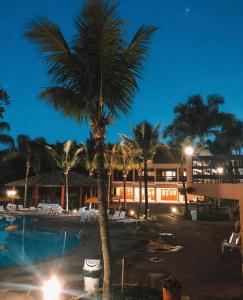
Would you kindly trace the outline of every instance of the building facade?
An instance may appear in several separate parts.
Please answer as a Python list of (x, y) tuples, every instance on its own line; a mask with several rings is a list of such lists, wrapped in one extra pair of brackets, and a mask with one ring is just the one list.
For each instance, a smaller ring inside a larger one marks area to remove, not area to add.
[[(148, 198), (149, 202), (179, 202), (184, 201), (184, 197), (180, 194), (178, 189), (182, 187), (182, 181), (180, 167), (179, 163), (168, 162), (164, 163), (154, 162), (151, 166), (148, 171)], [(128, 174), (126, 181), (126, 201), (139, 201), (139, 183), (141, 180), (142, 186), (142, 199), (144, 202), (144, 176), (139, 177), (137, 170), (131, 170)], [(122, 172), (115, 170), (113, 174), (113, 191), (117, 198), (124, 199), (124, 183), (122, 175)]]

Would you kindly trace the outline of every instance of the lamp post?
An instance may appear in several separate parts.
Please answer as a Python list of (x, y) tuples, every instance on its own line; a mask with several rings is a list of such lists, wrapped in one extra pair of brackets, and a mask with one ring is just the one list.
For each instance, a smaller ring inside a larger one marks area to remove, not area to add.
[(182, 163), (183, 167), (182, 180), (183, 190), (185, 205), (185, 213), (188, 214), (188, 203), (187, 198), (186, 183), (184, 171), (184, 153), (186, 156), (186, 170), (187, 182), (191, 183), (192, 181), (192, 156), (194, 152), (194, 149), (190, 146), (188, 146), (184, 148), (182, 152)]

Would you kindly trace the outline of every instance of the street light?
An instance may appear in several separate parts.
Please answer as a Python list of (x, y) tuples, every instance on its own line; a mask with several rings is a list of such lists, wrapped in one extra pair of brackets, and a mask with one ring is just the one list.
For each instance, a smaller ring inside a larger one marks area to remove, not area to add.
[(188, 147), (185, 147), (184, 152), (187, 156), (192, 156), (194, 152), (194, 151), (193, 147), (189, 146), (186, 146)]

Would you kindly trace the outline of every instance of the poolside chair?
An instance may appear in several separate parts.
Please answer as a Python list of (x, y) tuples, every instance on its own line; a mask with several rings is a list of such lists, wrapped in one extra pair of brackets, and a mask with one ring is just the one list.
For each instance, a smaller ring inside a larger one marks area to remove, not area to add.
[(230, 247), (231, 249), (230, 248), (231, 252), (234, 248), (240, 248), (240, 233), (237, 233), (233, 232), (230, 237), (229, 241), (225, 240), (222, 243), (222, 255), (224, 252), (225, 247)]
[(19, 205), (17, 206), (18, 210), (19, 211), (23, 211), (24, 210), (23, 205)]
[(125, 219), (126, 211), (119, 211), (121, 212), (118, 211), (119, 214), (118, 215), (116, 211), (115, 214), (110, 218), (113, 220), (120, 220)]
[(125, 224), (134, 224), (134, 223), (136, 224), (141, 222), (145, 222), (146, 220), (135, 219), (127, 217), (123, 218), (125, 219), (117, 219), (117, 223), (118, 222)]
[(0, 208), (0, 213), (3, 212), (5, 212), (3, 205), (1, 205)]
[(115, 211), (114, 215), (109, 218), (111, 219), (118, 219), (120, 214), (120, 211)]
[(14, 204), (9, 203), (8, 205), (7, 203), (7, 211), (10, 212), (15, 212), (16, 210), (16, 205)]

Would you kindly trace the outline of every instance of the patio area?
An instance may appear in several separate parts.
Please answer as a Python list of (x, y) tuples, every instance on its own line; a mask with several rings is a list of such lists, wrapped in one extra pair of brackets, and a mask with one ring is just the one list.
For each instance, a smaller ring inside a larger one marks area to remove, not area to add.
[[(225, 222), (195, 222), (173, 218), (168, 215), (168, 206), (161, 205), (158, 209), (159, 221), (139, 224), (123, 224), (112, 222), (110, 228), (113, 255), (112, 259), (113, 269), (113, 283), (119, 286), (121, 275), (121, 258), (125, 257), (125, 283), (129, 286), (141, 286), (160, 287), (161, 278), (165, 275), (170, 274), (176, 276), (183, 286), (183, 295), (189, 295), (191, 300), (206, 299), (242, 299), (242, 287), (240, 275), (240, 255), (236, 252), (228, 253), (224, 256), (221, 255), (221, 244), (224, 238), (228, 238), (233, 230), (233, 223)], [(63, 299), (70, 299), (81, 294), (83, 286), (82, 267), (85, 258), (101, 257), (98, 225), (94, 223), (80, 224), (80, 218), (67, 216), (43, 216), (38, 218), (37, 226), (66, 230), (78, 233), (82, 229), (80, 244), (75, 250), (59, 258), (32, 265), (26, 268), (12, 268), (0, 270), (1, 281), (0, 298), (8, 300), (41, 299), (41, 292), (33, 287), (39, 286), (54, 272), (63, 283), (63, 289), (67, 292)], [(175, 238), (161, 239), (160, 233), (165, 232), (172, 233)]]

